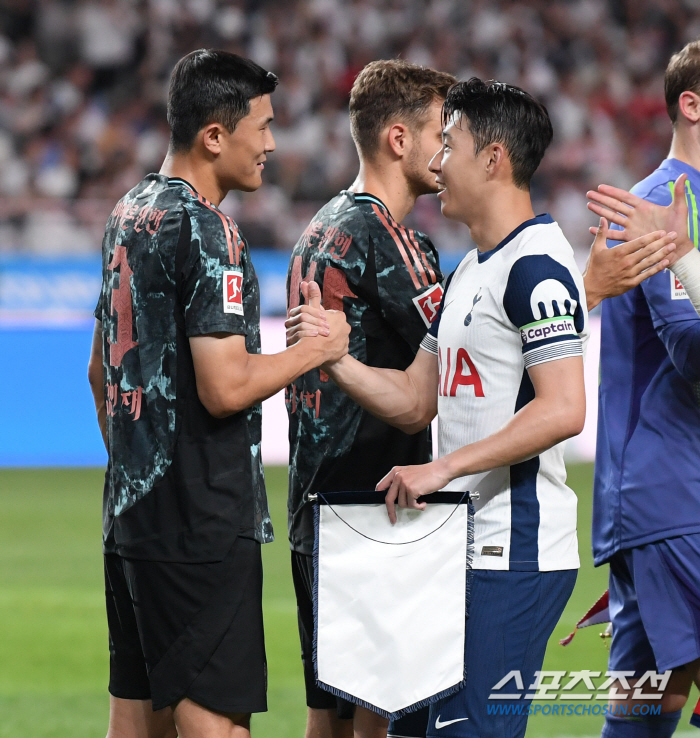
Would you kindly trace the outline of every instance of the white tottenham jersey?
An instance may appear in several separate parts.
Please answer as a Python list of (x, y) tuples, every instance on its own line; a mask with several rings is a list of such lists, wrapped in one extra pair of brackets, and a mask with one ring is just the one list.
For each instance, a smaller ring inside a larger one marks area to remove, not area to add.
[[(558, 225), (546, 214), (524, 222), (492, 251), (481, 253), (476, 249), (468, 253), (448, 281), (439, 314), (420, 347), (439, 356), (440, 374), (438, 413), (439, 457), (487, 437), (502, 428), (515, 413), (535, 397), (527, 368), (553, 360), (582, 355), (588, 336), (588, 320), (583, 282), (570, 246)], [(476, 491), (474, 569), (541, 571), (574, 569), (579, 567), (576, 527), (577, 497), (567, 486), (562, 443), (524, 462), (453, 480), (444, 489)]]

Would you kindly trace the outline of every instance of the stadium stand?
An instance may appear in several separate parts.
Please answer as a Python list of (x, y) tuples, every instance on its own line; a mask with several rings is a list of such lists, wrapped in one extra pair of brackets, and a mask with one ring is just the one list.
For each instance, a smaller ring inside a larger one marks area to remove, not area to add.
[[(103, 225), (115, 201), (147, 171), (158, 168), (168, 142), (164, 109), (167, 75), (180, 55), (203, 46), (220, 47), (250, 56), (280, 74), (281, 84), (275, 95), (277, 152), (270, 159), (264, 187), (254, 195), (228, 197), (223, 208), (239, 222), (252, 245), (288, 250), (320, 203), (351, 182), (356, 164), (346, 113), (348, 94), (356, 73), (371, 59), (395, 56), (446, 70), (464, 78), (474, 74), (522, 85), (545, 102), (555, 122), (556, 138), (536, 180), (533, 193), (539, 210), (552, 212), (583, 260), (589, 243), (584, 191), (602, 181), (626, 188), (646, 175), (666, 153), (671, 133), (663, 104), (662, 75), (669, 54), (700, 33), (700, 6), (692, 0), (528, 0), (299, 0), (295, 2), (222, 0), (7, 0), (0, 5), (0, 252), (53, 255), (99, 252)], [(443, 252), (462, 251), (467, 238), (464, 228), (441, 219), (435, 198), (422, 198), (412, 217), (415, 226), (428, 232)]]

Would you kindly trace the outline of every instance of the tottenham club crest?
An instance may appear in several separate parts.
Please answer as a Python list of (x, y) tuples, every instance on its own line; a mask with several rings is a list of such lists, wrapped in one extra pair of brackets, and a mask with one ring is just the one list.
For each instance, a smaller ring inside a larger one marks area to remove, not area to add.
[(472, 307), (469, 312), (465, 317), (464, 322), (465, 327), (471, 325), (473, 311), (478, 302), (482, 299), (481, 296), (481, 287), (473, 299)]

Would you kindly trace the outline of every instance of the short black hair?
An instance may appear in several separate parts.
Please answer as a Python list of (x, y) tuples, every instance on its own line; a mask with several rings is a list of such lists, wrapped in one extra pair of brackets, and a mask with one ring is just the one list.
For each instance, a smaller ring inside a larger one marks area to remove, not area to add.
[(199, 49), (188, 54), (178, 61), (171, 75), (167, 108), (167, 117), (171, 132), (171, 150), (176, 151), (188, 151), (192, 146), (198, 130), (213, 122), (219, 122), (231, 132), (242, 118), (250, 113), (250, 100), (274, 91), (278, 82), (277, 76), (250, 60), (226, 51), (211, 49)]
[(449, 90), (443, 108), (443, 125), (447, 125), (456, 113), (462, 115), (474, 140), (476, 155), (488, 145), (494, 143), (502, 143), (508, 154), (511, 162), (514, 185), (522, 189), (529, 189), (531, 179), (553, 137), (552, 125), (546, 108), (525, 91), (517, 87), (493, 80), (486, 82), (474, 77), (458, 83)]

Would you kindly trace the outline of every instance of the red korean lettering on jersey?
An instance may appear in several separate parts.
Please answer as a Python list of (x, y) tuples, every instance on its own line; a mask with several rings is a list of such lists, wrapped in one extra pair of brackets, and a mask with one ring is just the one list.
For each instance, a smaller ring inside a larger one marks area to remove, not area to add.
[(300, 392), (297, 396), (297, 389), (296, 385), (291, 385), (285, 389), (285, 402), (290, 409), (292, 414), (296, 413), (298, 407), (305, 409), (310, 409), (315, 419), (318, 419), (320, 415), (321, 399), (321, 389), (311, 392)]
[(108, 267), (112, 272), (118, 268), (119, 287), (111, 289), (111, 315), (117, 314), (117, 324), (116, 328), (117, 340), (114, 344), (108, 337), (110, 347), (110, 365), (114, 367), (121, 366), (124, 355), (139, 343), (133, 341), (133, 313), (131, 283), (132, 271), (128, 264), (126, 250), (123, 245), (119, 244), (115, 247), (114, 255)]
[[(140, 209), (134, 223), (134, 231), (139, 232), (145, 228), (147, 232), (152, 235), (156, 233), (168, 209), (160, 209), (149, 206), (145, 206)], [(127, 225), (122, 225), (123, 229)]]
[(301, 300), (300, 287), (302, 281), (312, 281), (314, 278), (317, 264), (313, 260), (310, 264), (306, 275), (302, 277), (302, 256), (296, 256), (293, 262), (290, 280), (288, 303), (288, 309), (292, 309), (299, 306)]
[(352, 236), (337, 228), (339, 227), (329, 226), (325, 231), (318, 247), (319, 251), (326, 251), (333, 258), (337, 260), (345, 257), (349, 249), (352, 242)]
[[(323, 278), (322, 304), (326, 309), (343, 311), (343, 297), (358, 297), (349, 287), (345, 273), (340, 269), (328, 265), (324, 271)], [(296, 256), (293, 262), (290, 280), (288, 309), (293, 309), (301, 303), (300, 286), (302, 281), (313, 281), (316, 271), (317, 262), (311, 261), (306, 275), (302, 277), (302, 256)], [(320, 371), (320, 380), (327, 383), (329, 377), (325, 372)]]
[(330, 247), (328, 252), (331, 257), (338, 260), (345, 257), (352, 243), (352, 236), (340, 230), (336, 235), (334, 241), (334, 245)]
[(427, 327), (431, 325), (437, 316), (438, 311), (443, 295), (443, 288), (438, 282), (427, 290), (413, 298), (413, 302)]
[(317, 221), (312, 221), (302, 234), (301, 245), (303, 247), (309, 247), (311, 239), (316, 239), (320, 237), (323, 226), (323, 222), (319, 220)]
[(142, 393), (142, 388), (138, 387), (137, 389), (121, 393), (122, 405), (133, 417), (134, 422), (139, 419), (141, 411)]
[(301, 394), (304, 401), (304, 407), (311, 410), (315, 418), (318, 419), (320, 412), (321, 390), (317, 390), (314, 392), (305, 392)]
[[(458, 386), (469, 386), (473, 387), (475, 397), (484, 397), (482, 380), (474, 363), (466, 350), (460, 347), (453, 353), (451, 348), (446, 348), (445, 361), (443, 362), (442, 348), (438, 354), (439, 367), (439, 392), (440, 396), (456, 397)], [(452, 362), (452, 356), (456, 358), (453, 366)]]
[[(340, 269), (329, 266), (324, 270), (323, 284), (322, 303), (325, 308), (332, 310), (343, 311), (343, 297), (357, 298), (357, 296), (351, 289), (348, 284), (346, 274)], [(328, 382), (329, 376), (324, 371), (320, 370), (320, 378), (322, 382)]]
[(116, 414), (116, 410), (118, 405), (118, 384), (114, 384), (108, 383), (105, 388), (106, 414), (112, 417)]
[(110, 216), (113, 226), (118, 224), (122, 230), (127, 229), (132, 220), (135, 233), (145, 230), (152, 235), (156, 233), (168, 209), (160, 209), (150, 205), (145, 205), (139, 208), (138, 203), (121, 200), (115, 207)]

